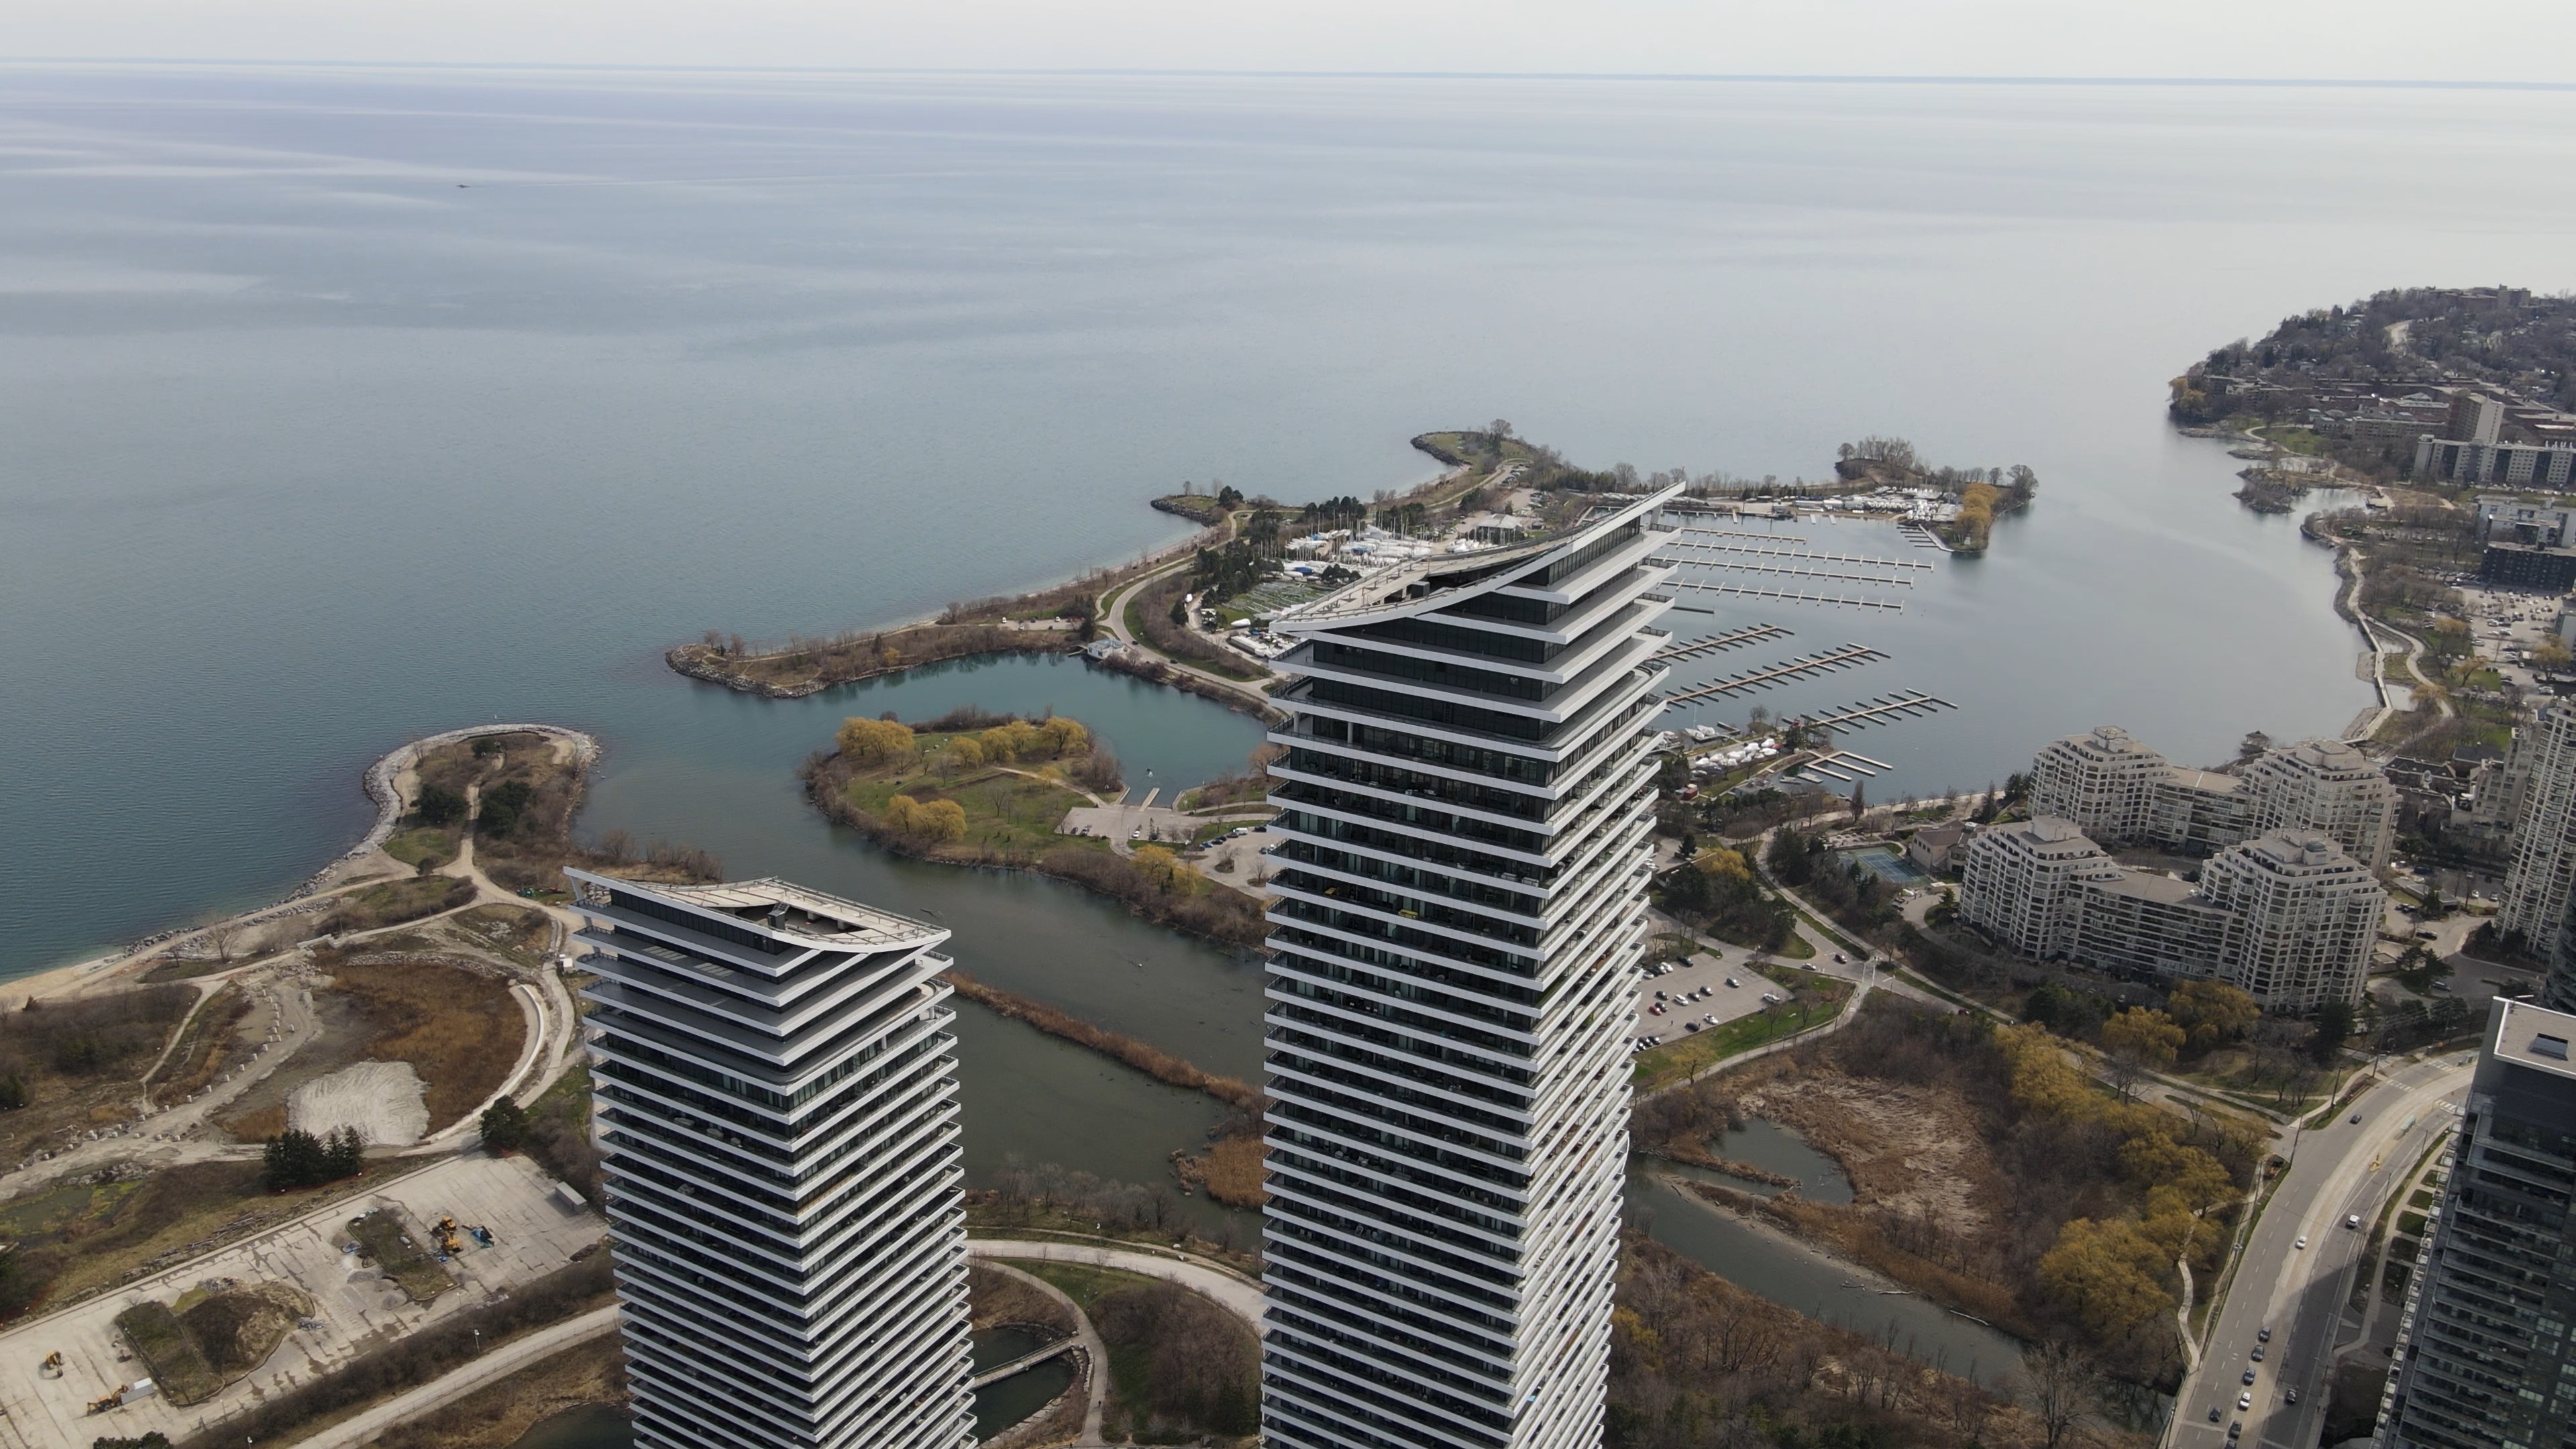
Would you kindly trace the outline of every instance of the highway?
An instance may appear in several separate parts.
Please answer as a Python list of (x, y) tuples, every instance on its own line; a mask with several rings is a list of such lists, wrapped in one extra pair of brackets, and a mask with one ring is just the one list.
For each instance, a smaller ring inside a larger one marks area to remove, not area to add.
[[(2322, 1431), (2333, 1353), (2356, 1269), (2380, 1206), (2440, 1135), (2456, 1123), (2476, 1054), (2467, 1051), (2399, 1068), (2323, 1128), (2294, 1132), (2289, 1167), (2251, 1235), (2197, 1371), (2187, 1376), (2178, 1395), (2175, 1424), (2166, 1441), (2175, 1449), (2223, 1449), (2231, 1425), (2243, 1421), (2242, 1449), (2315, 1449)], [(2262, 1364), (2252, 1360), (2264, 1327), (2273, 1333)], [(2360, 1231), (2344, 1226), (2354, 1213), (2363, 1219)], [(2238, 1410), (2239, 1395), (2251, 1395), (2250, 1409)]]

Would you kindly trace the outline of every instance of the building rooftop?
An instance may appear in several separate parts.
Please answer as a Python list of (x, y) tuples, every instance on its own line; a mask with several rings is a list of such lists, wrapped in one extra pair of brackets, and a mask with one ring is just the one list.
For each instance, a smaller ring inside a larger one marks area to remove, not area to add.
[(773, 878), (700, 885), (674, 885), (629, 881), (568, 869), (565, 873), (576, 880), (656, 898), (729, 917), (783, 939), (827, 946), (879, 948), (936, 941), (948, 935), (945, 930), (869, 906)]
[[(1435, 555), (1371, 573), (1333, 593), (1281, 612), (1273, 626), (1286, 633), (1303, 628), (1349, 624), (1386, 609), (1412, 612), (1444, 591), (1481, 584), (1500, 587), (1514, 564), (1535, 561), (1588, 535), (1618, 526), (1680, 495), (1681, 485), (1673, 485), (1650, 494), (1605, 496), (1604, 506), (1589, 510), (1576, 522), (1516, 543), (1467, 553)], [(1468, 576), (1443, 583), (1443, 576)]]
[(2128, 868), (2115, 878), (2106, 878), (2093, 883), (2093, 889), (2165, 904), (2197, 904), (2213, 910), (2223, 909), (2202, 896), (2194, 884), (2161, 872)]
[(2179, 787), (2205, 793), (2231, 793), (2240, 790), (2242, 782), (2238, 776), (2181, 766), (2168, 766), (2168, 779)]
[(2499, 998), (2493, 1038), (2489, 1042), (2490, 1054), (2497, 1060), (2576, 1080), (2576, 1060), (2571, 1060), (2571, 1053), (2576, 1053), (2576, 1017), (2524, 1002)]

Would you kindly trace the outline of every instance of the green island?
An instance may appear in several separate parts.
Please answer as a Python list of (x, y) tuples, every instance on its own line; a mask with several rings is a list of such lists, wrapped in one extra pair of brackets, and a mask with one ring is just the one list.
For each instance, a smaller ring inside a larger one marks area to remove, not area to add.
[(1059, 715), (1034, 721), (967, 708), (913, 727), (894, 720), (854, 718), (843, 723), (830, 750), (812, 756), (801, 770), (809, 798), (826, 817), (901, 855), (952, 864), (1032, 870), (1084, 886), (1163, 924), (1230, 945), (1256, 945), (1266, 931), (1259, 895), (1204, 877), (1166, 846), (1069, 833), (1063, 828), (1075, 810), (1110, 806), (1125, 788), (1118, 761), (1079, 722)]

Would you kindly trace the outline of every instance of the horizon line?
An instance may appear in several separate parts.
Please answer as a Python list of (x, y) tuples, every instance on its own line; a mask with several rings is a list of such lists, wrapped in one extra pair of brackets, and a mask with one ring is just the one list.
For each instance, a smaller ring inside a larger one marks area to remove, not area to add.
[(442, 71), (560, 71), (608, 73), (1155, 78), (1617, 81), (1871, 85), (2326, 88), (2539, 91), (2576, 91), (2576, 81), (2339, 77), (2230, 77), (1641, 71), (1371, 70), (1108, 67), (910, 67), (538, 61), (439, 61), (111, 56), (0, 56), (0, 67), (33, 65), (348, 68)]

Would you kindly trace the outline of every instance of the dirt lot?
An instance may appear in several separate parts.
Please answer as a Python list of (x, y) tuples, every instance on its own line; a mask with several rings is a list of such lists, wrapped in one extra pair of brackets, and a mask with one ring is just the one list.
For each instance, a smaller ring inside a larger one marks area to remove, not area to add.
[(408, 1064), (426, 1086), (424, 1135), (433, 1135), (481, 1106), (502, 1083), (516, 1062), (526, 1035), (525, 1017), (506, 980), (494, 972), (435, 960), (376, 964), (324, 963), (327, 980), (312, 993), (320, 1033), (263, 1082), (249, 1091), (220, 1119), (220, 1125), (242, 1140), (261, 1140), (285, 1128), (288, 1098), (300, 1088), (363, 1061)]
[(1884, 1208), (1908, 1216), (1930, 1216), (1966, 1236), (1984, 1236), (1996, 1219), (1989, 1206), (2008, 1189), (1976, 1127), (1975, 1109), (1954, 1091), (1848, 1077), (1830, 1071), (1805, 1069), (1784, 1055), (1758, 1064), (1740, 1089), (1743, 1111), (1787, 1125), (1839, 1162), (1854, 1186), (1855, 1206)]

